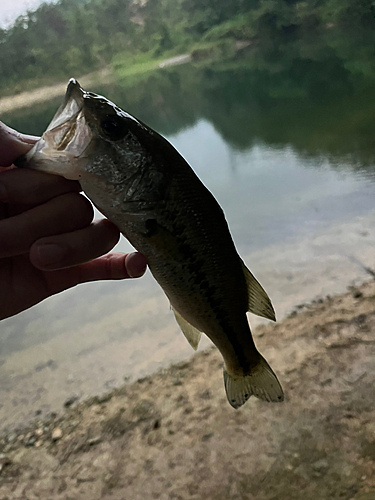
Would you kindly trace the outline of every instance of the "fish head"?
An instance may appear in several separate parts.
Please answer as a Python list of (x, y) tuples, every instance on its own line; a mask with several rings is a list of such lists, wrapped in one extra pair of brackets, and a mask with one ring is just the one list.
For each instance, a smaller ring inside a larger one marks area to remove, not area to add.
[[(27, 154), (17, 162), (18, 166), (30, 168), (62, 176), (68, 179), (80, 181), (83, 189), (89, 195), (93, 191), (94, 204), (98, 196), (108, 199), (109, 194), (115, 203), (119, 203), (125, 199), (134, 197), (135, 185), (139, 186), (139, 177), (146, 177), (143, 171), (152, 169), (151, 151), (155, 151), (154, 142), (160, 147), (160, 138), (167, 142), (151, 129), (103, 96), (83, 90), (75, 79), (70, 79), (64, 100), (41, 138)], [(153, 177), (157, 180), (157, 176), (154, 171)]]

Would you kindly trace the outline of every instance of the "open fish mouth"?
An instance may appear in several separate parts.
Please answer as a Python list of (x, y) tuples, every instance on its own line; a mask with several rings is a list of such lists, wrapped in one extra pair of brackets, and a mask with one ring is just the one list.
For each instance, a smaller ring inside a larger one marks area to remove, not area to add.
[(69, 179), (78, 180), (81, 176), (77, 167), (77, 158), (82, 156), (92, 139), (93, 135), (86, 121), (84, 113), (84, 105), (85, 93), (78, 83), (75, 79), (70, 79), (63, 103), (58, 110), (39, 141), (34, 146), (24, 157), (17, 162), (17, 166), (23, 166), (24, 163), (37, 165), (38, 170), (54, 174), (61, 175)]

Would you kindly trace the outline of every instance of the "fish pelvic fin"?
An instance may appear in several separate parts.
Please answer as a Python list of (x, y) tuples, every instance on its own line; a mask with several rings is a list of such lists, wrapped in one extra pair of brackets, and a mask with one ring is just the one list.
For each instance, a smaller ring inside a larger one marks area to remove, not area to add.
[(181, 316), (178, 311), (176, 311), (171, 305), (171, 308), (175, 316), (176, 320), (187, 340), (194, 350), (198, 350), (199, 340), (200, 342), (202, 332), (197, 329)]
[(250, 374), (243, 376), (233, 376), (227, 372), (225, 367), (223, 371), (225, 388), (228, 400), (231, 406), (236, 409), (240, 407), (253, 395), (262, 400), (270, 402), (282, 402), (284, 399), (284, 394), (281, 386), (275, 374), (265, 359), (259, 354), (259, 361), (252, 369)]
[(246, 281), (248, 293), (248, 311), (254, 314), (271, 320), (276, 321), (275, 311), (269, 298), (266, 292), (250, 271), (242, 260), (242, 265)]

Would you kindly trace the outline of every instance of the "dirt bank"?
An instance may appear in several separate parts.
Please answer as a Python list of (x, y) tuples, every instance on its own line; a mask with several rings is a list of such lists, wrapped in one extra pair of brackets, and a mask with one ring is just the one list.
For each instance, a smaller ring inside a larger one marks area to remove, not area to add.
[[(42, 103), (60, 96), (64, 96), (67, 85), (67, 81), (46, 86), (23, 92), (15, 95), (0, 97), (0, 114), (8, 113), (40, 103)], [(114, 79), (112, 68), (109, 66), (98, 71), (79, 77), (78, 80), (84, 88), (100, 85), (112, 83)], [(187, 53), (166, 59), (160, 62), (155, 61), (154, 66), (150, 69), (163, 68), (183, 64), (190, 62), (192, 57)], [(135, 72), (139, 71), (142, 65), (138, 65), (135, 69)]]
[(45, 421), (36, 421), (28, 428), (3, 435), (0, 440), (0, 500), (54, 499), (69, 500), (125, 499), (256, 500), (375, 500), (375, 282), (371, 281), (343, 295), (300, 308), (280, 324), (257, 327), (255, 334), (256, 342), (279, 376), (286, 392), (286, 402), (273, 405), (252, 399), (242, 409), (235, 411), (227, 403), (223, 387), (220, 356), (213, 350), (199, 353), (189, 361), (116, 390), (100, 398), (93, 398), (74, 407), (74, 402), (61, 418), (53, 414)]
[[(45, 102), (59, 96), (63, 96), (65, 93), (67, 85), (67, 80), (62, 83), (59, 83), (27, 91), (11, 96), (7, 96), (0, 98), (0, 113), (4, 114), (40, 103)], [(99, 71), (83, 76), (77, 79), (84, 88), (98, 83), (103, 84), (111, 82), (113, 79), (110, 67), (106, 67)]]

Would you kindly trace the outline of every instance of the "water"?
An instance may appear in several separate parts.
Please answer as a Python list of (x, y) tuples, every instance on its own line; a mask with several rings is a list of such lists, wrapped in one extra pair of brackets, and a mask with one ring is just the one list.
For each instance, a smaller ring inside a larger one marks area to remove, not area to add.
[[(239, 252), (272, 297), (279, 320), (299, 303), (342, 291), (349, 285), (362, 281), (367, 276), (358, 262), (375, 268), (374, 160), (375, 156), (373, 88), (371, 82), (357, 82), (339, 72), (331, 76), (330, 84), (319, 85), (319, 75), (314, 74), (314, 82), (291, 81), (290, 75), (277, 75), (272, 79), (268, 73), (248, 68), (243, 62), (230, 65), (217, 64), (209, 68), (186, 66), (156, 72), (133, 85), (127, 82), (92, 90), (101, 92), (166, 136), (189, 162), (223, 207)], [(124, 377), (138, 377), (191, 355), (192, 351), (175, 323), (166, 298), (148, 273), (142, 280), (81, 285), (1, 323), (0, 342), (0, 417), (3, 425), (16, 424), (27, 419), (37, 410), (44, 412), (61, 407), (64, 400), (75, 393), (82, 398), (120, 384)], [(6, 123), (28, 133), (41, 134), (59, 103), (54, 101), (2, 117)], [(119, 250), (129, 251), (130, 245), (123, 239), (119, 244)], [(322, 80), (326, 80), (326, 73), (320, 68)], [(261, 320), (251, 317), (253, 326)]]

